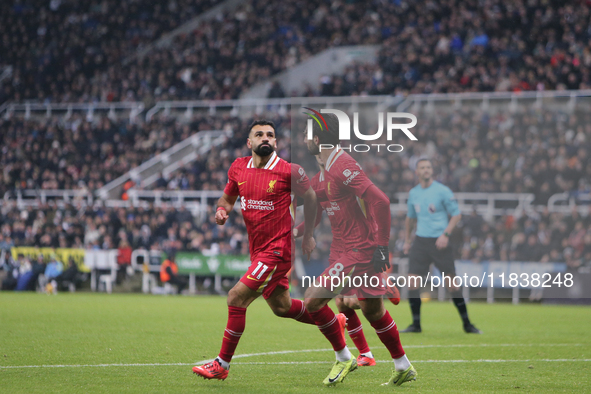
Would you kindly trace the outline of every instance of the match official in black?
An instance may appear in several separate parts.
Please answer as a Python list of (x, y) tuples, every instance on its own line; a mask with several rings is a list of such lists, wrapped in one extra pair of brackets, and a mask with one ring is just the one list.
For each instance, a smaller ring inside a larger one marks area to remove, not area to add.
[[(410, 191), (407, 204), (408, 210), (405, 225), (405, 234), (404, 253), (409, 254), (409, 277), (416, 276), (426, 277), (432, 262), (442, 273), (453, 278), (456, 274), (452, 249), (449, 245), (449, 236), (461, 218), (461, 214), (452, 191), (446, 186), (434, 180), (432, 164), (429, 159), (421, 159), (417, 162), (416, 171), (420, 183)], [(421, 304), (420, 293), (416, 281), (409, 281), (409, 302), (412, 313), (413, 323), (406, 329), (400, 332), (421, 333), (420, 315)], [(463, 321), (463, 326), (466, 333), (482, 333), (469, 321), (466, 305), (460, 289), (452, 286), (450, 290), (452, 299)], [(411, 248), (411, 235), (416, 225), (416, 237)]]

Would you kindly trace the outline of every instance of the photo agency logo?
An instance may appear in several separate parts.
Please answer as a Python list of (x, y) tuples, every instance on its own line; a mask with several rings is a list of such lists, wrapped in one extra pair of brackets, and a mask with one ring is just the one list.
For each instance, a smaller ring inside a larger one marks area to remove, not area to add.
[[(384, 130), (384, 117), (386, 120), (386, 135), (388, 143), (393, 141), (394, 131), (399, 130), (403, 132), (406, 137), (412, 141), (417, 141), (417, 139), (410, 131), (417, 123), (417, 119), (415, 115), (408, 113), (398, 112), (388, 113), (384, 116), (383, 112), (378, 112), (378, 129), (376, 133), (372, 134), (364, 134), (359, 131), (359, 116), (358, 112), (353, 112), (353, 134), (360, 140), (368, 142), (359, 144), (351, 144), (351, 124), (349, 116), (345, 112), (334, 109), (320, 109), (320, 112), (308, 107), (303, 107), (312, 112), (303, 112), (310, 117), (307, 121), (307, 136), (308, 140), (313, 140), (313, 121), (317, 123), (321, 130), (328, 130), (328, 126), (322, 114), (333, 114), (337, 117), (339, 125), (338, 132), (340, 143), (336, 145), (328, 144), (319, 144), (319, 150), (336, 148), (352, 152), (357, 152), (362, 153), (374, 150), (378, 152), (385, 150), (392, 153), (398, 153), (403, 151), (404, 147), (400, 144), (392, 143), (385, 144), (381, 143), (369, 143), (371, 141), (376, 141), (382, 137)], [(394, 123), (394, 119), (410, 119), (411, 123)], [(342, 145), (347, 142), (350, 144)]]

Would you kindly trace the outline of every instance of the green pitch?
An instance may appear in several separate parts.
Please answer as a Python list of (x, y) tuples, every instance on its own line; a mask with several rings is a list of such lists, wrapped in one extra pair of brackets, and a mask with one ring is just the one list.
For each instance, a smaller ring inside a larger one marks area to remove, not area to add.
[[(190, 369), (196, 362), (217, 356), (227, 313), (224, 298), (108, 294), (61, 293), (57, 295), (1, 293), (0, 298), (0, 393), (122, 393), (175, 393), (198, 392), (229, 393), (295, 393), (328, 392), (355, 393), (399, 391), (404, 392), (556, 392), (591, 392), (591, 307), (470, 303), (469, 310), (472, 319), (484, 335), (468, 335), (463, 333), (459, 317), (451, 303), (428, 302), (423, 304), (423, 334), (401, 334), (402, 341), (419, 374), (418, 380), (398, 388), (380, 387), (389, 379), (392, 363), (369, 323), (362, 319), (369, 344), (379, 362), (377, 366), (360, 368), (349, 375), (343, 383), (334, 388), (324, 388), (322, 382), (335, 358), (328, 343), (315, 327), (275, 317), (262, 300), (256, 301), (247, 312), (247, 326), (226, 381), (206, 381), (192, 374)], [(406, 302), (397, 307), (388, 303), (388, 308), (401, 329), (410, 324), (410, 312)], [(348, 338), (352, 351), (357, 354)]]

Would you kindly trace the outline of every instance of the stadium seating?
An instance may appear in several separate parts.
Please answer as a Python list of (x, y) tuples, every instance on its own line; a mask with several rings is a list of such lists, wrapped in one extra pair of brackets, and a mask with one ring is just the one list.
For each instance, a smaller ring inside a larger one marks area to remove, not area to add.
[(590, 33), (587, 28), (590, 16), (589, 7), (571, 2), (547, 2), (543, 4), (523, 1), (513, 2), (499, 2), (493, 7), (483, 3), (412, 1), (402, 7), (396, 2), (380, 6), (380, 17), (376, 21), (376, 29), (381, 29), (382, 35), (380, 42), (382, 46), (377, 64), (349, 66), (341, 75), (326, 76), (317, 88), (309, 91), (310, 95), (333, 96), (409, 93), (443, 93), (464, 92), (586, 89), (590, 88), (589, 69), (591, 62)]
[(3, 55), (0, 66), (13, 66), (12, 77), (0, 83), (0, 104), (6, 100), (16, 101), (33, 100), (58, 102), (83, 101), (120, 101), (129, 100), (128, 91), (133, 93), (133, 86), (127, 86), (129, 82), (121, 82), (120, 68), (111, 66), (120, 64), (124, 58), (195, 16), (215, 5), (217, 0), (157, 0), (139, 3), (132, 1), (106, 0), (99, 2), (25, 0), (17, 2), (1, 2), (0, 11), (0, 51)]
[[(353, 66), (342, 75), (329, 78), (313, 93), (327, 95), (418, 93), (480, 91), (510, 91), (588, 88), (591, 60), (588, 28), (589, 10), (574, 3), (552, 2), (542, 4), (525, 2), (501, 2), (492, 8), (483, 3), (466, 4), (458, 0), (445, 2), (429, 1), (380, 3), (352, 2), (341, 3), (302, 1), (298, 3), (248, 1), (229, 14), (202, 24), (191, 34), (177, 36), (172, 44), (123, 67), (121, 60), (136, 48), (154, 40), (183, 21), (212, 6), (215, 1), (178, 1), (171, 7), (164, 1), (150, 2), (150, 9), (139, 11), (135, 5), (124, 2), (105, 1), (100, 7), (89, 4), (74, 6), (69, 2), (56, 2), (57, 10), (40, 1), (30, 0), (13, 7), (6, 3), (1, 11), (4, 19), (18, 22), (0, 24), (22, 33), (22, 39), (8, 39), (9, 31), (5, 31), (2, 52), (8, 54), (5, 64), (14, 66), (13, 77), (3, 82), (0, 101), (47, 100), (55, 102), (76, 101), (111, 101), (165, 99), (215, 99), (236, 98), (244, 89), (331, 46), (367, 44), (382, 44), (378, 64), (373, 66)], [(30, 79), (33, 64), (42, 64), (37, 78)], [(108, 15), (117, 15), (123, 24)]]
[[(418, 157), (427, 155), (433, 158), (439, 179), (458, 192), (526, 192), (535, 195), (534, 206), (547, 205), (549, 196), (559, 193), (586, 193), (589, 187), (588, 131), (591, 115), (583, 111), (545, 110), (531, 106), (524, 106), (514, 113), (498, 110), (483, 111), (479, 106), (467, 106), (459, 111), (433, 110), (425, 106), (415, 112), (422, 119), (415, 132), (420, 141), (433, 141), (411, 146), (398, 160), (392, 161), (383, 153), (359, 157), (362, 167), (391, 198), (401, 192), (407, 192), (414, 184), (411, 167)], [(247, 118), (203, 115), (196, 113), (188, 123), (172, 116), (156, 116), (149, 122), (132, 123), (99, 117), (90, 122), (77, 114), (66, 120), (58, 117), (24, 120), (15, 116), (0, 121), (4, 146), (23, 146), (26, 153), (7, 151), (1, 156), (0, 167), (7, 181), (2, 184), (3, 193), (27, 188), (64, 189), (86, 186), (90, 193), (99, 186), (189, 136), (193, 130), (215, 128), (235, 130), (234, 135), (207, 155), (163, 177), (147, 189), (155, 190), (221, 190), (225, 182), (227, 169), (235, 157), (248, 154), (245, 146)], [(82, 201), (74, 199), (63, 208), (50, 201), (36, 208), (5, 205), (0, 222), (16, 245), (115, 248), (124, 237), (134, 249), (140, 246), (196, 250), (209, 249), (212, 243), (221, 243), (222, 249), (230, 253), (239, 253), (244, 244), (230, 246), (230, 240), (244, 228), (240, 226), (221, 229), (201, 217), (195, 219), (185, 210), (181, 225), (174, 225), (175, 214), (170, 206), (139, 208), (84, 207)], [(564, 244), (574, 230), (576, 220), (562, 230), (560, 223), (565, 215), (552, 213), (542, 221), (534, 215), (527, 224), (522, 221), (514, 228), (504, 223), (511, 220), (509, 214), (486, 219), (494, 221), (458, 235), (458, 255), (466, 259), (503, 258), (569, 259), (580, 260), (589, 253), (580, 234), (575, 248)], [(87, 152), (73, 148), (73, 140), (85, 146), (104, 160), (94, 161), (81, 155)], [(543, 248), (526, 248), (524, 236), (543, 232), (533, 246), (546, 242)], [(281, 156), (289, 157), (289, 137), (281, 137), (280, 143)], [(275, 115), (281, 136), (290, 123), (285, 118)], [(393, 234), (398, 235), (404, 221), (394, 218)], [(522, 254), (531, 250), (544, 251), (539, 257)], [(553, 149), (544, 148), (549, 141), (557, 141)], [(14, 160), (25, 153), (28, 161)], [(140, 184), (134, 186), (135, 191), (146, 189)], [(21, 130), (33, 130), (24, 138)], [(390, 168), (387, 178), (381, 169)], [(582, 224), (588, 227), (586, 216)]]

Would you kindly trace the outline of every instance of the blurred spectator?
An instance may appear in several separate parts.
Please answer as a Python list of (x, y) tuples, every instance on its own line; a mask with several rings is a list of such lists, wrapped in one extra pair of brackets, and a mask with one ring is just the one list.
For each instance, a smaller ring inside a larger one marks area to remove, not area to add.
[(38, 254), (37, 258), (32, 262), (32, 268), (33, 276), (29, 284), (28, 290), (35, 291), (36, 287), (39, 282), (39, 277), (44, 274), (46, 267), (46, 263), (44, 262), (44, 258), (42, 254)]
[(174, 254), (169, 254), (167, 259), (162, 263), (161, 267), (160, 276), (160, 280), (164, 283), (169, 283), (173, 285), (177, 286), (179, 294), (187, 285), (187, 280), (179, 276), (178, 271), (178, 267), (176, 263)]
[(52, 280), (52, 285), (55, 289), (59, 289), (60, 287), (64, 287), (64, 283), (67, 282), (74, 284), (77, 282), (77, 277), (79, 270), (77, 265), (74, 259), (70, 258), (68, 262), (68, 267), (61, 273)]
[(468, 217), (463, 220), (465, 229), (469, 231), (471, 235), (478, 237), (482, 236), (482, 228), (484, 221), (480, 215), (477, 212), (476, 208), (474, 207), (471, 213)]
[(6, 258), (3, 264), (2, 268), (4, 272), (2, 283), (2, 290), (6, 291), (9, 290), (13, 290), (17, 287), (18, 279), (20, 274), (19, 269), (19, 265), (18, 261), (13, 259), (10, 253)]
[(5, 253), (9, 253), (11, 249), (14, 245), (14, 243), (9, 236), (5, 238), (1, 233), (0, 235), (0, 252), (4, 251)]
[(17, 282), (15, 290), (18, 291), (25, 291), (29, 289), (29, 285), (32, 280), (34, 276), (33, 268), (30, 261), (22, 254), (18, 254), (17, 260), (19, 267), (19, 276)]
[(122, 239), (119, 243), (117, 261), (118, 265), (117, 280), (118, 285), (123, 280), (129, 267), (131, 267), (131, 256), (133, 251), (126, 239)]
[(39, 277), (39, 286), (43, 289), (48, 293), (53, 293), (57, 292), (57, 287), (50, 283), (63, 272), (63, 263), (57, 260), (56, 256), (52, 255), (49, 262), (46, 267), (44, 275)]
[(284, 91), (282, 87), (278, 81), (274, 81), (268, 93), (267, 97), (270, 98), (283, 98), (286, 96)]

